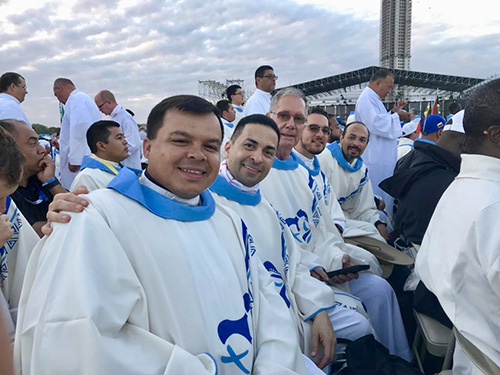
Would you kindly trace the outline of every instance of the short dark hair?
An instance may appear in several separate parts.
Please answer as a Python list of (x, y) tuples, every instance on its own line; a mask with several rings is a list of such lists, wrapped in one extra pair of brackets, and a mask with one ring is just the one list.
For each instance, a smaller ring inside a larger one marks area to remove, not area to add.
[(231, 106), (231, 104), (229, 100), (224, 99), (219, 101), (216, 104), (217, 109), (220, 111), (220, 116), (222, 116), (222, 113), (229, 110), (229, 106)]
[(500, 103), (500, 79), (495, 79), (481, 86), (471, 97), (465, 108), (463, 123), (466, 136), (465, 148), (467, 152), (474, 153), (478, 151), (483, 142), (488, 136), (483, 132), (493, 125), (500, 125), (500, 106), (497, 104)]
[(273, 67), (272, 67), (268, 65), (263, 65), (259, 67), (258, 67), (256, 71), (255, 72), (255, 80), (258, 77), (263, 77), (264, 74), (266, 70), (272, 70), (274, 71)]
[(363, 122), (359, 121), (353, 121), (351, 122), (345, 126), (343, 131), (342, 134), (345, 138), (345, 136), (349, 127), (354, 124), (360, 124), (364, 126), (367, 131), (368, 135), (367, 140), (368, 142), (370, 137), (370, 132), (369, 130)]
[(106, 144), (108, 143), (108, 140), (111, 133), (109, 129), (113, 127), (121, 127), (117, 122), (108, 120), (99, 120), (101, 121), (94, 122), (89, 128), (86, 133), (87, 143), (92, 153), (96, 153), (98, 150), (97, 146), (97, 142), (102, 142)]
[(25, 79), (20, 74), (13, 72), (5, 72), (0, 78), (0, 92), (6, 92), (8, 88), (12, 83), (16, 84), (16, 85), (21, 83), (21, 79)]
[(235, 128), (230, 141), (236, 141), (243, 131), (246, 125), (251, 124), (256, 124), (269, 127), (276, 132), (278, 139), (278, 145), (281, 137), (279, 129), (277, 125), (274, 120), (267, 116), (260, 114), (252, 114), (254, 115), (245, 116), (240, 120)]
[(326, 120), (329, 120), (329, 116), (327, 112), (320, 107), (318, 106), (314, 107), (309, 111), (309, 114), (318, 114), (322, 115), (328, 119)]
[(226, 96), (229, 101), (232, 102), (231, 96), (235, 95), (237, 89), (242, 89), (242, 87), (238, 85), (235, 84), (230, 86), (226, 89)]
[(22, 174), (22, 170), (25, 159), (14, 138), (9, 132), (0, 127), (0, 180), (8, 187), (18, 186)]
[(192, 95), (177, 95), (164, 99), (153, 108), (148, 116), (147, 123), (147, 137), (151, 140), (155, 139), (158, 131), (163, 125), (163, 120), (167, 111), (177, 111), (195, 114), (208, 114), (213, 113), (217, 118), (219, 122), (222, 134), (221, 135), (221, 143), (224, 135), (224, 131), (222, 122), (218, 113), (218, 109), (213, 104), (202, 98)]
[(449, 112), (453, 115), (460, 111), (462, 108), (461, 104), (456, 102), (454, 102), (450, 104), (448, 110), (449, 108)]
[(390, 76), (394, 77), (394, 73), (389, 70), (385, 69), (379, 69), (381, 70), (376, 71), (370, 79), (370, 83), (373, 82), (383, 79), (384, 79), (389, 76)]
[(54, 87), (59, 86), (65, 86), (69, 85), (71, 86), (75, 86), (73, 82), (70, 79), (66, 78), (57, 78), (54, 82)]

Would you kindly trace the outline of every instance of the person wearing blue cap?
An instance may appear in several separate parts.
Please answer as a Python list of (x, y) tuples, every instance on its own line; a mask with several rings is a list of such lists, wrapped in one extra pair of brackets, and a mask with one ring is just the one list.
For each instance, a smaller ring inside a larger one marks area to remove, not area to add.
[(427, 117), (424, 122), (422, 129), (421, 137), (416, 139), (415, 141), (426, 142), (426, 143), (435, 144), (440, 137), (443, 131), (443, 129), (446, 124), (446, 120), (440, 115), (435, 114)]

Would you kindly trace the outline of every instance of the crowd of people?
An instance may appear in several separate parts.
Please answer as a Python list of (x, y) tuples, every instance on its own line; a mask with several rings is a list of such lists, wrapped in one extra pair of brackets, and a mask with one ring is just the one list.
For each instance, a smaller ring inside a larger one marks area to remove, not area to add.
[[(355, 111), (347, 122), (319, 107), (309, 108), (306, 96), (296, 88), (276, 89), (277, 76), (271, 66), (263, 65), (255, 71), (256, 90), (249, 99), (238, 84), (227, 87), (225, 98), (214, 104), (194, 95), (178, 95), (164, 99), (151, 110), (145, 127), (139, 128), (131, 112), (120, 106), (111, 90), (101, 90), (92, 99), (66, 78), (56, 78), (52, 91), (63, 107), (58, 159), (52, 159), (20, 107), (28, 90), (23, 76), (9, 72), (0, 77), (0, 260), (2, 298), (0, 302), (0, 364), (7, 374), (340, 374), (346, 370), (340, 349), (371, 337), (380, 350), (390, 353), (409, 374), (421, 374), (413, 365), (410, 347), (415, 331), (414, 309), (456, 329), (500, 367), (499, 327), (495, 314), (499, 307), (499, 261), (495, 231), (500, 150), (500, 79), (489, 82), (476, 91), (463, 110), (456, 108), (448, 120), (439, 115), (421, 116), (401, 98), (388, 111), (383, 102), (394, 86), (394, 73), (384, 69), (376, 72), (357, 100)], [(461, 375), (481, 373), (457, 344), (452, 373)], [(375, 365), (366, 360), (365, 371), (375, 374)], [(110, 118), (102, 121), (100, 112)]]

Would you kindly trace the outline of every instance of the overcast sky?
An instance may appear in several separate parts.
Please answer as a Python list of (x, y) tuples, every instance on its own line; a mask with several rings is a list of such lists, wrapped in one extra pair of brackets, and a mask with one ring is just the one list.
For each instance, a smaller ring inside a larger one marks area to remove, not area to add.
[[(248, 89), (253, 90), (253, 73), (260, 64), (271, 64), (279, 76), (278, 87), (302, 82), (379, 64), (379, 0), (352, 0), (348, 3), (340, 0), (219, 1), (193, 0), (176, 1), (142, 0), (21, 0), (0, 0), (0, 64), (2, 71), (17, 71), (26, 78), (29, 93), (22, 107), (31, 122), (54, 126), (59, 124), (58, 103), (52, 92), (54, 78), (65, 77), (72, 79), (78, 89), (93, 97), (101, 89), (108, 89), (115, 93), (119, 103), (133, 110), (139, 123), (144, 122), (151, 108), (163, 98), (180, 93), (198, 94), (198, 80), (244, 79)], [(412, 53), (411, 70), (483, 78), (500, 73), (500, 31), (497, 13), (491, 7), (491, 0), (477, 0), (460, 5), (455, 1), (413, 0)]]

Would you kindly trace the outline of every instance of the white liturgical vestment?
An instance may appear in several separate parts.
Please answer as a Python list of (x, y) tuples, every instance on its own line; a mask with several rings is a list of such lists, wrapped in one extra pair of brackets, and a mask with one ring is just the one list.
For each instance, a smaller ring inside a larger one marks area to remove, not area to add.
[(94, 101), (87, 95), (77, 90), (73, 90), (69, 96), (65, 106), (64, 116), (62, 120), (59, 144), (60, 146), (60, 163), (61, 183), (64, 188), (69, 189), (77, 173), (69, 171), (69, 164), (76, 166), (80, 166), (85, 155), (90, 155), (90, 150), (87, 144), (86, 133), (89, 127), (95, 122), (101, 119), (100, 113)]
[(374, 238), (383, 242), (386, 242), (380, 235), (374, 224), (380, 220), (379, 212), (376, 207), (371, 182), (369, 178), (368, 171), (361, 157), (357, 158), (350, 163), (345, 160), (338, 142), (333, 142), (327, 146), (318, 158), (322, 170), (330, 181), (333, 190), (345, 216), (346, 222), (344, 237), (348, 237), (364, 235)]
[(358, 98), (355, 108), (355, 120), (364, 123), (370, 132), (370, 137), (369, 142), (363, 154), (364, 161), (369, 171), (369, 177), (372, 183), (374, 193), (382, 197), (386, 203), (389, 215), (392, 215), (393, 198), (377, 186), (384, 179), (392, 176), (397, 159), (397, 147), (398, 139), (402, 134), (401, 126), (399, 116), (397, 113), (392, 114), (388, 112), (377, 93), (369, 87), (366, 87)]
[[(462, 154), (460, 173), (444, 193), (436, 207), (416, 259), (416, 272), (429, 290), (436, 295), (446, 314), (458, 330), (483, 353), (500, 366), (500, 322), (499, 318), (500, 304), (500, 222), (500, 159), (479, 155)], [(453, 373), (459, 375), (465, 375), (454, 368)]]
[(22, 289), (24, 276), (30, 255), (34, 247), (40, 239), (32, 227), (16, 206), (15, 202), (8, 196), (6, 199), (6, 214), (14, 232), (10, 239), (0, 248), (0, 260), (1, 264), (0, 273), (0, 283), (3, 296), (6, 302), (4, 306), (10, 310), (10, 316), (4, 311), (11, 333), (13, 333), (17, 317), (18, 306)]
[(305, 374), (304, 362), (297, 343), (296, 328), (287, 310), (282, 308), (283, 301), (258, 257), (251, 236), (242, 220), (227, 208), (216, 205), (208, 190), (199, 195), (199, 204), (193, 206), (180, 203), (167, 197), (170, 193), (143, 176), (139, 180), (134, 173), (125, 167), (107, 188), (91, 192), (87, 197), (90, 203), (82, 213), (74, 214), (68, 224), (54, 224), (54, 232), (34, 249), (25, 278), (15, 342), (15, 364), (17, 373), (30, 374), (168, 374), (175, 375), (212, 374)]

